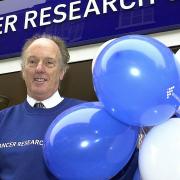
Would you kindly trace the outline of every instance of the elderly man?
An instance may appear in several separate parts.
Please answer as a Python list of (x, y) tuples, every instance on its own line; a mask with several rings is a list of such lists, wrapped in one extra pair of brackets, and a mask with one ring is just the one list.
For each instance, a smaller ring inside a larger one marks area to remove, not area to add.
[(58, 91), (60, 84), (68, 67), (69, 54), (63, 41), (58, 37), (47, 35), (43, 35), (39, 36), (36, 36), (27, 41), (23, 47), (22, 56), (22, 75), (27, 87), (27, 97), (25, 101), (20, 104), (8, 108), (0, 112), (0, 180), (39, 180), (56, 179), (48, 170), (45, 165), (43, 159), (42, 148), (44, 136), (48, 127), (55, 118), (55, 117), (68, 108), (83, 102), (79, 100), (61, 97)]

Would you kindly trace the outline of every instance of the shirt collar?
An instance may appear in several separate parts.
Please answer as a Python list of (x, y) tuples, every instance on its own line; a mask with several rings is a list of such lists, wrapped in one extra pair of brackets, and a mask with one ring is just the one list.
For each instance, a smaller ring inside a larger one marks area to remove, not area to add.
[[(52, 96), (45, 100), (41, 101), (44, 105), (46, 109), (47, 108), (51, 108), (54, 107), (60, 103), (64, 98), (60, 96), (59, 92), (57, 90)], [(33, 107), (35, 103), (40, 102), (36, 100), (28, 95), (27, 96), (27, 101), (30, 105), (31, 106)]]

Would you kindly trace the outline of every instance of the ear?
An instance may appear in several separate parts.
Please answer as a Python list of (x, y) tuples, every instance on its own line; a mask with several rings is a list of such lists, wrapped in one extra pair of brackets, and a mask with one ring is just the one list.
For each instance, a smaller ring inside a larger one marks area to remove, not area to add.
[(64, 77), (66, 70), (61, 70), (60, 75), (59, 73), (59, 77), (60, 81), (62, 81)]
[(22, 64), (21, 65), (21, 74), (24, 81), (25, 77), (24, 68)]

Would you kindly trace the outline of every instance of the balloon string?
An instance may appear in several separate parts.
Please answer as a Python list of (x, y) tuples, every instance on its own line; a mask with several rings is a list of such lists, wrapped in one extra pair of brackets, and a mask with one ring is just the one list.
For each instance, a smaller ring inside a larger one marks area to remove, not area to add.
[(146, 135), (145, 129), (143, 127), (140, 129), (140, 133), (139, 134), (137, 147), (140, 149), (142, 143), (144, 138)]
[(146, 136), (146, 133), (143, 127), (141, 129), (144, 136)]
[(172, 95), (178, 102), (180, 105), (180, 99), (173, 91)]

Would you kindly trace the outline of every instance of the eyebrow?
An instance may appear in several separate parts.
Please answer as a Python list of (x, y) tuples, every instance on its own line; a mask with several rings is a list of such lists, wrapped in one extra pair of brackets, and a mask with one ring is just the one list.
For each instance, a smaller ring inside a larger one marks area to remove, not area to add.
[[(57, 59), (50, 57), (46, 57), (42, 59), (48, 60), (52, 60), (55, 61)], [(26, 58), (29, 59), (33, 58), (40, 59), (36, 56), (30, 56)]]
[(55, 61), (57, 59), (49, 57), (45, 57), (44, 59), (52, 60)]
[(38, 58), (35, 56), (31, 56), (27, 57), (27, 59), (34, 58)]

